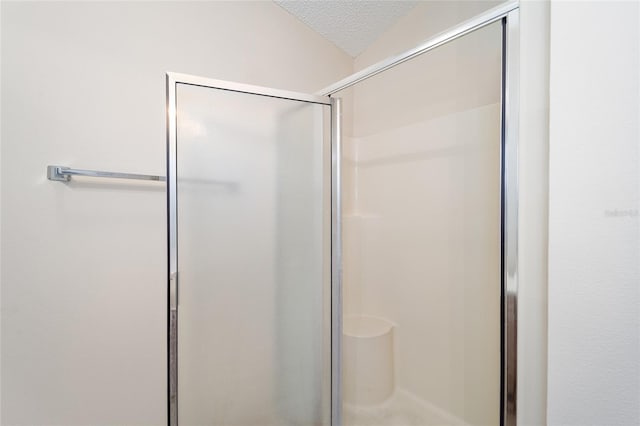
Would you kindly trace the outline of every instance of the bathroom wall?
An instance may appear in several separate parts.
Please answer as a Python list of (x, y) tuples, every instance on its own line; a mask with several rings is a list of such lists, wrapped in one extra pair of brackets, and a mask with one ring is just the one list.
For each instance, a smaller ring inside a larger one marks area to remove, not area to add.
[(134, 425), (166, 423), (166, 235), (165, 198), (162, 184), (79, 180), (67, 185), (46, 180), (45, 169), (48, 164), (158, 174), (165, 174), (165, 71), (169, 70), (311, 93), (351, 73), (353, 60), (271, 2), (72, 2), (2, 2), (2, 127), (1, 352), (1, 424)]
[(552, 1), (551, 6), (550, 119), (549, 306), (549, 401), (548, 424), (553, 426), (640, 425), (640, 179), (640, 4), (636, 2), (585, 2), (569, 3)]
[[(89, 183), (64, 185), (46, 181), (43, 169), (50, 164), (164, 174), (164, 71), (171, 70), (311, 92), (351, 73), (352, 60), (270, 2), (248, 3), (126, 3), (20, 3), (0, 2), (2, 46), (1, 217), (1, 423), (6, 424), (156, 424), (165, 422), (165, 220), (164, 197), (157, 184)], [(637, 180), (637, 143), (637, 129), (615, 119), (637, 114), (629, 87), (617, 88), (615, 82), (637, 81), (637, 62), (627, 62), (637, 51), (637, 3), (624, 3), (607, 10), (602, 4), (553, 3), (554, 150), (552, 154), (554, 195), (552, 240), (550, 351), (549, 424), (636, 424), (639, 391), (631, 373), (637, 366), (637, 275), (637, 218), (604, 214), (637, 202)], [(549, 11), (547, 2), (521, 2), (522, 57), (520, 252), (519, 357), (518, 424), (538, 426), (546, 421), (546, 238)], [(356, 70), (419, 43), (423, 39), (491, 6), (491, 2), (424, 2), (355, 61)], [(617, 183), (600, 192), (585, 184), (591, 177)], [(606, 268), (574, 275), (602, 259), (611, 260)], [(354, 160), (363, 141), (347, 142), (346, 151)], [(345, 199), (346, 212), (356, 215), (354, 190)], [(599, 136), (598, 129), (622, 129), (618, 138)], [(627, 270), (633, 273), (614, 282), (610, 275), (613, 270)], [(599, 151), (604, 139), (621, 149)], [(597, 203), (598, 215), (584, 216), (593, 209), (574, 210)], [(594, 248), (591, 254), (567, 250), (580, 246)], [(356, 175), (354, 166), (344, 174), (353, 185)], [(583, 229), (604, 229), (595, 237), (585, 234)], [(592, 46), (599, 40), (605, 43), (594, 57)], [(609, 373), (615, 365), (624, 365), (626, 369)], [(597, 83), (608, 90), (592, 92)], [(607, 194), (621, 195), (613, 204)], [(593, 34), (593, 26), (606, 29)], [(616, 151), (624, 155), (608, 160)]]
[[(499, 163), (501, 28), (496, 24), (356, 85), (353, 90), (354, 114), (353, 130), (347, 151), (352, 161), (351, 191), (355, 194), (352, 203), (345, 208), (345, 314), (361, 314), (382, 317), (394, 322), (396, 387), (409, 392), (431, 408), (470, 424), (496, 424), (499, 416), (499, 347), (500, 325), (499, 224)], [(427, 37), (480, 12), (493, 4), (427, 2), (419, 5), (355, 60), (357, 70), (391, 54), (410, 48)]]

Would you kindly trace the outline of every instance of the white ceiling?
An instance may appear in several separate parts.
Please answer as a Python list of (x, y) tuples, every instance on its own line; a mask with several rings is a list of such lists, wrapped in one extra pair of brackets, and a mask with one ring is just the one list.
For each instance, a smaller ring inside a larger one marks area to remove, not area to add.
[(419, 1), (408, 0), (279, 0), (272, 0), (277, 4), (296, 17), (354, 58), (359, 55), (399, 18), (408, 13)]

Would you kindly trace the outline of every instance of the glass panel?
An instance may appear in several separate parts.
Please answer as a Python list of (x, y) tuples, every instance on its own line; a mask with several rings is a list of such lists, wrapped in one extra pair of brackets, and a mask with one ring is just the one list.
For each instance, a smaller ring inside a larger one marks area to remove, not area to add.
[(496, 23), (355, 85), (352, 95), (354, 115), (353, 130), (345, 136), (345, 191), (356, 195), (344, 198), (344, 416), (346, 425), (498, 425), (500, 409), (500, 140), (501, 24)]
[(182, 84), (177, 84), (177, 168), (179, 300), (178, 319), (178, 412), (180, 425), (321, 425), (329, 422), (330, 362), (330, 106)]

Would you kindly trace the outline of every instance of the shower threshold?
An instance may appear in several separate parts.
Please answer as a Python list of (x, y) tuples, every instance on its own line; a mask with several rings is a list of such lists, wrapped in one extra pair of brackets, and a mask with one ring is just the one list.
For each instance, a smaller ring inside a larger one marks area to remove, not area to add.
[(345, 403), (343, 409), (345, 426), (469, 426), (465, 422), (441, 408), (422, 400), (413, 394), (403, 389), (396, 389), (392, 395), (384, 402), (376, 405), (360, 405)]

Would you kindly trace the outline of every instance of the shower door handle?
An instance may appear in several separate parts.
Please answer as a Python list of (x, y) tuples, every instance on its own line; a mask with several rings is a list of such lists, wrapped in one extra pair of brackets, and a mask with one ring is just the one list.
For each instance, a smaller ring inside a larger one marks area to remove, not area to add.
[(177, 311), (178, 301), (178, 274), (179, 273), (175, 272), (170, 275), (169, 284), (169, 303), (171, 311)]

